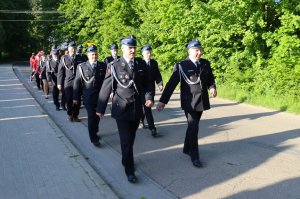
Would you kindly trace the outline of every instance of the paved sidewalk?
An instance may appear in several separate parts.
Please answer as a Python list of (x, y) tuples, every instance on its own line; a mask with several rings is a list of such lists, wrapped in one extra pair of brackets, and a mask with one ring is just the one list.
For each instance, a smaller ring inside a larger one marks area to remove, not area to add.
[(16, 76), (10, 65), (0, 65), (0, 165), (0, 198), (7, 199), (33, 199), (37, 198), (46, 199), (58, 199), (63, 198), (72, 199), (109, 198), (111, 199), (118, 198), (110, 188), (86, 161), (78, 151), (69, 141), (61, 131), (52, 121), (31, 95), (28, 92)]

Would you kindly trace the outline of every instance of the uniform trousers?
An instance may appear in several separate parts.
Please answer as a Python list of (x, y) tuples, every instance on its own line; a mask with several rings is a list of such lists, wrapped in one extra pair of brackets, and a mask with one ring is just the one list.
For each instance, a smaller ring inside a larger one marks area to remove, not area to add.
[(39, 77), (39, 75), (37, 72), (35, 75), (36, 84), (38, 89), (40, 90), (41, 88), (41, 81)]
[(151, 129), (149, 130), (156, 129), (154, 124), (154, 120), (151, 107), (148, 107), (144, 105), (143, 104), (144, 114), (142, 117), (142, 120), (143, 122), (145, 117), (146, 119), (148, 124), (148, 128)]
[(67, 105), (67, 113), (69, 116), (78, 117), (79, 113), (79, 111), (81, 103), (80, 100), (78, 104), (73, 104), (73, 86), (67, 86), (69, 87), (65, 87), (64, 90), (65, 97), (65, 101)]
[(53, 85), (52, 94), (54, 104), (56, 107), (60, 107), (59, 100), (59, 89), (58, 89), (56, 84)]
[(134, 163), (133, 150), (133, 146), (136, 134), (136, 131), (139, 125), (139, 120), (124, 120), (116, 119), (116, 121), (119, 133), (121, 147), (122, 155), (122, 163), (125, 169), (125, 172), (127, 176), (129, 175), (133, 175), (134, 173)]
[(40, 77), (40, 86), (43, 92), (44, 92), (44, 85), (42, 79)]
[(87, 105), (85, 102), (85, 107), (87, 111), (88, 117), (88, 128), (90, 140), (92, 143), (95, 142), (99, 141), (99, 137), (98, 137), (97, 133), (99, 130), (99, 126), (100, 118), (97, 114), (96, 116), (96, 110), (97, 104), (92, 104), (88, 103)]
[(66, 102), (67, 106), (67, 113), (69, 116), (78, 117), (79, 113), (79, 110), (81, 105), (80, 100), (78, 104), (73, 104), (73, 101), (68, 101)]
[(61, 91), (61, 106), (63, 107), (67, 106), (66, 105), (65, 93), (63, 89)]
[(187, 120), (188, 126), (186, 132), (186, 134), (184, 144), (183, 152), (190, 155), (192, 161), (197, 160), (199, 159), (198, 142), (198, 134), (200, 118), (201, 118), (203, 112), (201, 111), (185, 111), (185, 113)]

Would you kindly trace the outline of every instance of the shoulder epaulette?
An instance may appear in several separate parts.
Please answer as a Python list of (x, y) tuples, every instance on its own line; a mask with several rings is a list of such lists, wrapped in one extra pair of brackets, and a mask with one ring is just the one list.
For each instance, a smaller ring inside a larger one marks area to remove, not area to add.
[(121, 60), (118, 58), (108, 63), (107, 66), (110, 66), (114, 64), (119, 61)]
[(86, 64), (86, 62), (83, 62), (77, 65), (80, 66), (84, 64)]
[(114, 60), (110, 63), (114, 63), (120, 61), (120, 58), (118, 58)]

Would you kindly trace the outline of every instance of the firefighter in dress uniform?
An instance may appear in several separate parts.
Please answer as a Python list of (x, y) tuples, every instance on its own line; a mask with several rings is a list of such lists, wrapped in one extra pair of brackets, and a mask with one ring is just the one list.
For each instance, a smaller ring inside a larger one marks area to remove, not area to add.
[(80, 61), (80, 59), (75, 53), (76, 49), (76, 45), (75, 42), (70, 42), (68, 45), (68, 54), (66, 54), (62, 56), (59, 64), (58, 73), (57, 80), (58, 78), (57, 86), (59, 90), (63, 90), (67, 106), (67, 110), (68, 120), (71, 122), (80, 122), (79, 118), (78, 118), (80, 106), (80, 103), (76, 104), (73, 104), (73, 87), (74, 81), (76, 74), (77, 66)]
[(53, 45), (51, 49), (51, 56), (49, 56), (49, 58), (46, 62), (46, 76), (49, 83), (52, 87), (52, 94), (54, 105), (56, 106), (56, 110), (58, 111), (60, 110), (59, 95), (59, 90), (57, 86), (57, 77), (59, 62), (59, 49), (57, 45)]
[(198, 143), (198, 136), (199, 124), (203, 111), (210, 109), (209, 97), (208, 90), (209, 90), (212, 97), (217, 97), (217, 92), (213, 74), (208, 60), (201, 58), (202, 54), (202, 48), (200, 42), (196, 39), (188, 43), (187, 48), (189, 54), (188, 58), (175, 64), (173, 72), (165, 88), (157, 105), (157, 110), (160, 111), (164, 109), (178, 83), (180, 82), (180, 87), (181, 107), (184, 111), (186, 116), (188, 125), (184, 142), (183, 153), (184, 153), (190, 156), (192, 163), (195, 167), (202, 167), (203, 165), (199, 158)]
[[(67, 55), (68, 53), (68, 44), (69, 43), (66, 42), (62, 43), (59, 47), (59, 60), (61, 60), (61, 58), (63, 55)], [(64, 111), (67, 111), (66, 104), (65, 93), (63, 89), (60, 90), (61, 94), (61, 106)], [(64, 88), (64, 85), (61, 85), (62, 88)]]
[(83, 53), (83, 47), (80, 43), (80, 45), (78, 45), (76, 50), (76, 54), (79, 58), (79, 64), (87, 61), (88, 59), (87, 55)]
[[(152, 53), (152, 49), (150, 45), (148, 44), (141, 49), (143, 57), (144, 61), (145, 60), (147, 67), (149, 78), (152, 84), (152, 87), (156, 88), (155, 87), (155, 81), (160, 91), (164, 90), (163, 89), (163, 83), (161, 74), (159, 70), (157, 61), (153, 59), (151, 59)], [(143, 107), (144, 113), (141, 119), (142, 123), (144, 128), (149, 128), (153, 137), (155, 137), (158, 135), (156, 129), (154, 122), (154, 120), (151, 108), (148, 107), (144, 105)], [(145, 126), (144, 121), (145, 117), (146, 118), (148, 125), (148, 127)], [(154, 94), (155, 96), (155, 91)]]
[(99, 137), (96, 133), (100, 130), (98, 129), (100, 119), (96, 112), (97, 102), (99, 94), (105, 76), (107, 65), (103, 62), (98, 62), (98, 56), (97, 47), (94, 45), (92, 45), (87, 48), (88, 61), (82, 63), (78, 65), (76, 76), (74, 82), (73, 103), (78, 104), (83, 94), (83, 100), (85, 107), (87, 111), (88, 119), (88, 128), (90, 141), (95, 145), (93, 146), (100, 147)]
[(104, 61), (107, 65), (113, 61), (121, 57), (119, 56), (118, 55), (118, 46), (115, 44), (113, 44), (110, 48), (111, 56), (106, 57), (104, 60)]
[[(106, 76), (99, 94), (97, 109), (97, 114), (102, 118), (104, 115), (111, 91), (114, 90), (114, 95), (112, 101), (111, 115), (116, 121), (118, 129), (122, 154), (122, 162), (127, 176), (127, 180), (131, 183), (138, 182), (134, 172), (134, 164), (133, 147), (137, 128), (138, 130), (139, 123), (142, 113), (143, 99), (145, 99), (145, 105), (150, 108), (153, 104), (153, 89), (146, 73), (147, 72), (145, 62), (139, 58), (135, 58), (136, 52), (136, 46), (137, 42), (135, 36), (132, 35), (124, 38), (121, 40), (123, 56), (109, 64), (107, 69)], [(140, 96), (145, 93), (144, 97)]]

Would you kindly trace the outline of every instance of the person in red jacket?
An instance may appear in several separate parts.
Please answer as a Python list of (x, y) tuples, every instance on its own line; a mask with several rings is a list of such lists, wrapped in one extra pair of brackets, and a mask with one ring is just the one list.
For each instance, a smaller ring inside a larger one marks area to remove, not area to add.
[(37, 87), (40, 91), (41, 87), (41, 82), (39, 77), (40, 73), (40, 71), (39, 69), (36, 73), (37, 68), (41, 55), (40, 51), (35, 57), (35, 59), (33, 63), (32, 64), (32, 69), (33, 75), (30, 77), (32, 78), (34, 77), (36, 81)]
[(35, 53), (33, 52), (30, 58), (30, 71), (31, 69), (30, 81), (32, 81), (32, 75), (34, 74), (33, 67), (33, 66), (35, 62)]

